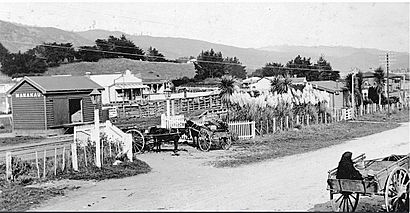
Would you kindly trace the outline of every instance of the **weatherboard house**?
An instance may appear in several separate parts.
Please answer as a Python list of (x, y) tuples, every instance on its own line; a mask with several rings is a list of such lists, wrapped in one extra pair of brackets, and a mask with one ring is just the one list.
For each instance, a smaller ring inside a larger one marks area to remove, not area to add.
[(11, 88), (8, 93), (11, 97), (11, 108), (13, 119), (13, 133), (16, 135), (41, 135), (54, 134), (59, 132), (66, 127), (95, 121), (94, 120), (94, 107), (101, 108), (101, 104), (94, 105), (91, 100), (90, 93), (95, 89), (101, 92), (104, 88), (88, 78), (83, 76), (38, 76), (34, 77), (25, 77)]

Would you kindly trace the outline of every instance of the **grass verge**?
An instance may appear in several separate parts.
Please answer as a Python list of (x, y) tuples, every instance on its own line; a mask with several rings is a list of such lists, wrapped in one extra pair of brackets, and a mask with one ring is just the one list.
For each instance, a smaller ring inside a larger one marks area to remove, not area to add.
[(383, 114), (368, 115), (362, 119), (374, 121), (378, 123), (366, 122), (346, 122), (346, 121), (328, 124), (315, 125), (304, 127), (300, 130), (291, 130), (263, 136), (264, 137), (257, 137), (253, 140), (240, 141), (231, 148), (234, 152), (230, 155), (221, 157), (214, 161), (211, 161), (210, 164), (216, 167), (234, 167), (259, 162), (270, 159), (312, 151), (341, 143), (355, 138), (369, 135), (395, 128), (399, 126), (398, 122), (408, 122), (408, 110), (395, 113), (390, 119), (384, 119)]
[[(9, 183), (5, 181), (0, 180), (0, 211), (24, 211), (29, 209), (33, 206), (41, 203), (50, 198), (60, 195), (64, 195), (65, 189), (53, 187), (47, 187), (49, 188), (26, 186), (33, 183), (33, 181), (22, 184), (22, 182)], [(68, 173), (61, 174), (54, 178), (47, 180), (62, 179), (85, 180), (96, 180), (98, 181), (106, 179), (119, 178), (127, 177), (150, 172), (152, 168), (145, 162), (137, 159), (132, 162), (126, 162), (115, 166), (111, 165), (105, 165), (101, 168), (95, 167), (88, 167), (85, 169), (77, 172), (73, 171), (69, 171)], [(37, 180), (36, 182), (45, 182), (48, 180), (42, 181)]]

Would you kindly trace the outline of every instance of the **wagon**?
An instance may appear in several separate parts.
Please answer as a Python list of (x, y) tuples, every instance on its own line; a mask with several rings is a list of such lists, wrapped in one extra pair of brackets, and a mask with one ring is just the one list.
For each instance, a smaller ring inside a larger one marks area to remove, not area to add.
[(336, 179), (336, 174), (337, 168), (328, 171), (327, 188), (330, 192), (330, 198), (333, 211), (354, 212), (358, 204), (360, 196), (371, 196), (376, 195), (384, 197), (384, 204), (386, 211), (409, 211), (409, 168), (410, 154), (404, 155), (393, 155), (381, 158), (369, 160), (365, 160), (365, 154), (362, 154), (353, 159), (355, 166), (361, 166), (363, 169), (359, 172), (368, 174), (370, 175), (363, 180)]
[(166, 133), (160, 134), (149, 134), (145, 130), (130, 126), (126, 129), (123, 129), (124, 132), (132, 134), (133, 142), (133, 153), (141, 153), (146, 150), (151, 150), (155, 147), (159, 147), (162, 142), (168, 142), (163, 140), (158, 142), (158, 138), (173, 138), (177, 136), (180, 136), (186, 140), (190, 139), (196, 147), (202, 151), (209, 151), (212, 145), (218, 145), (225, 150), (229, 149), (232, 144), (232, 141), (236, 140), (235, 134), (229, 132), (228, 127), (224, 128), (219, 125), (210, 125), (212, 124), (199, 125), (191, 121), (185, 121), (182, 123), (177, 125), (177, 127), (168, 128)]

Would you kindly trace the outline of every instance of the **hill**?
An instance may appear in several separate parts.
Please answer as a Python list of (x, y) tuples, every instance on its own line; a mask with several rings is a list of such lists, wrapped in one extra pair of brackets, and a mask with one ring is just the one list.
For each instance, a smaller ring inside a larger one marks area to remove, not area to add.
[(49, 68), (45, 75), (65, 75), (69, 74), (74, 75), (85, 75), (87, 71), (93, 74), (124, 73), (125, 70), (129, 70), (135, 74), (141, 74), (142, 79), (149, 80), (156, 80), (173, 79), (180, 78), (186, 76), (192, 78), (195, 74), (195, 70), (193, 64), (166, 63), (152, 62), (140, 61), (122, 58), (116, 59), (102, 59), (97, 62), (80, 62), (61, 65), (58, 67)]
[(26, 51), (27, 49), (34, 48), (35, 46), (44, 42), (56, 42), (60, 43), (65, 42), (65, 43), (69, 42), (75, 45), (83, 45), (92, 44), (93, 42), (81, 36), (74, 32), (70, 32), (50, 27), (36, 27), (28, 26), (2, 21), (0, 19), (0, 42), (11, 52)]
[[(156, 48), (168, 58), (173, 59), (180, 57), (198, 56), (201, 51), (212, 48), (217, 51), (221, 51), (224, 57), (231, 57), (236, 56), (247, 68), (247, 72), (250, 73), (256, 69), (261, 67), (268, 62), (279, 62), (283, 64), (294, 58), (299, 54), (303, 57), (311, 57), (311, 61), (315, 62), (322, 53), (325, 57), (325, 59), (331, 63), (333, 69), (341, 71), (341, 76), (351, 72), (352, 68), (356, 67), (365, 72), (371, 68), (375, 68), (382, 64), (381, 58), (384, 53), (383, 50), (364, 48), (360, 48), (337, 46), (332, 47), (328, 46), (319, 46), (313, 47), (280, 45), (282, 46), (269, 46), (261, 48), (242, 48), (198, 40), (182, 38), (163, 37), (141, 36), (130, 35), (119, 31), (96, 30), (92, 30), (81, 32), (69, 32), (55, 28), (45, 27), (36, 27), (26, 26), (0, 21), (0, 42), (12, 52), (23, 51), (45, 41), (70, 42), (76, 46), (81, 45), (92, 45), (97, 38), (106, 38), (110, 35), (118, 37), (123, 34), (141, 48), (145, 50), (151, 46)], [(391, 63), (391, 69), (404, 68), (409, 68), (409, 53), (398, 52), (394, 52), (395, 61)], [(3, 42), (7, 40), (12, 42)]]

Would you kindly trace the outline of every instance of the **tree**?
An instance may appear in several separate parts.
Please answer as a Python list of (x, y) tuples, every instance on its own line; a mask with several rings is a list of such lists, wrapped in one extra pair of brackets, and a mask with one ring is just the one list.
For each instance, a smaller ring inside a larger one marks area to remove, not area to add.
[(285, 66), (280, 63), (272, 62), (267, 62), (263, 68), (262, 66), (261, 74), (262, 76), (260, 77), (280, 76), (286, 77), (289, 73), (289, 71), (283, 68)]
[(147, 61), (160, 62), (167, 62), (167, 61), (164, 56), (164, 55), (159, 52), (156, 48), (152, 48), (151, 45), (148, 50), (146, 52), (147, 57)]
[(95, 42), (98, 49), (105, 52), (102, 53), (102, 57), (105, 58), (127, 58), (135, 60), (145, 60), (145, 54), (143, 50), (138, 47), (131, 41), (126, 38), (124, 34), (119, 38), (117, 38), (113, 36), (109, 36), (107, 40), (105, 39), (97, 39)]
[(4, 59), (9, 53), (9, 52), (0, 42), (0, 65)]
[(224, 62), (224, 60), (221, 52), (216, 52), (212, 49), (206, 51), (205, 52), (203, 51), (198, 55), (197, 60), (194, 64), (196, 71), (196, 73), (195, 78), (201, 80), (208, 78), (215, 78), (213, 77), (219, 78), (226, 74)]
[(219, 94), (222, 100), (222, 102), (226, 104), (227, 110), (227, 119), (229, 122), (229, 110), (230, 98), (234, 91), (235, 84), (235, 80), (232, 76), (226, 75), (221, 78), (221, 81), (218, 86), (219, 87), (221, 91), (220, 94)]
[(306, 77), (307, 81), (314, 81), (319, 79), (319, 70), (317, 70), (315, 66), (310, 62), (311, 58), (307, 58), (303, 57), (303, 58), (299, 55), (295, 57), (295, 59), (289, 61), (286, 65), (286, 67), (291, 68), (289, 72), (291, 76), (302, 77)]
[(239, 60), (238, 58), (234, 57), (232, 58), (228, 57), (223, 61), (227, 63), (225, 65), (226, 72), (227, 74), (239, 79), (245, 79), (246, 77), (246, 72), (245, 68)]
[(76, 58), (82, 61), (92, 62), (96, 62), (100, 59), (102, 58), (102, 54), (99, 51), (97, 47), (98, 46), (80, 46), (78, 51), (76, 53)]
[(385, 81), (384, 74), (384, 70), (380, 67), (378, 67), (375, 71), (374, 76), (374, 80), (376, 84), (376, 91), (379, 97), (379, 98), (378, 102), (380, 106), (381, 105), (383, 89), (384, 89), (384, 85), (386, 80)]
[[(359, 80), (356, 74), (354, 80), (354, 85), (355, 105), (357, 106), (362, 104), (363, 96), (360, 88), (362, 83), (361, 82), (359, 87)], [(352, 80), (353, 74), (351, 73), (347, 75), (345, 79), (345, 85), (349, 92), (349, 100), (351, 100), (352, 82)]]
[(37, 56), (37, 57), (45, 59), (45, 61), (49, 67), (53, 67), (58, 66), (62, 63), (65, 62), (73, 62), (75, 58), (75, 51), (71, 43), (63, 43), (59, 44), (55, 42), (51, 43), (44, 43), (43, 45), (39, 45), (34, 48), (27, 51), (28, 54)]
[(277, 94), (282, 94), (288, 92), (291, 86), (291, 80), (287, 77), (283, 79), (278, 78), (280, 77), (276, 77), (272, 80), (271, 81), (271, 91), (272, 93), (277, 92)]
[(332, 68), (330, 64), (330, 63), (325, 60), (323, 55), (321, 55), (318, 60), (316, 64), (315, 65), (320, 71), (325, 70), (332, 70)]
[(2, 66), (2, 72), (7, 75), (11, 77), (18, 77), (26, 75), (32, 75), (41, 74), (45, 72), (47, 68), (47, 66), (43, 59), (39, 59), (34, 55), (29, 53), (25, 53), (17, 52), (19, 53), (14, 53), (7, 55), (3, 61)]

